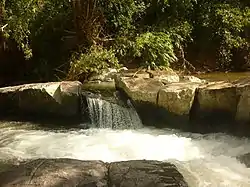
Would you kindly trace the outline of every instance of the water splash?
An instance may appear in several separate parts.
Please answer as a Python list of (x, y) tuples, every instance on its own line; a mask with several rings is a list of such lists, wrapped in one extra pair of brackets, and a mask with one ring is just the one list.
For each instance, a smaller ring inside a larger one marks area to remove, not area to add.
[(237, 138), (223, 134), (216, 134), (204, 136), (198, 135), (191, 136), (183, 133), (176, 133), (171, 130), (160, 130), (144, 128), (135, 130), (90, 129), (84, 130), (60, 131), (29, 130), (12, 128), (4, 128), (0, 130), (0, 159), (13, 159), (17, 158), (21, 159), (34, 158), (71, 158), (83, 160), (102, 160), (107, 162), (127, 160), (140, 159), (167, 161), (176, 164), (179, 170), (184, 176), (191, 187), (250, 187), (250, 169), (245, 167), (245, 165), (236, 160), (235, 156), (250, 152), (250, 140)]
[(91, 121), (91, 127), (98, 128), (102, 128), (123, 129), (133, 129), (140, 128), (142, 127), (142, 123), (136, 111), (131, 103), (129, 101), (127, 107), (98, 98), (94, 98), (88, 97), (87, 100), (88, 108)]

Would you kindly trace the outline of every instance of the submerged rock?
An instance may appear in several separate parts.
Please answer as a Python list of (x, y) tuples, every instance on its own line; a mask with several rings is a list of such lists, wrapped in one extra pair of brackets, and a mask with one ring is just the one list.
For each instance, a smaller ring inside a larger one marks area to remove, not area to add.
[(250, 153), (248, 153), (237, 157), (238, 160), (242, 163), (246, 165), (246, 167), (250, 168)]
[(48, 115), (68, 117), (77, 117), (79, 114), (79, 95), (81, 88), (82, 84), (76, 81), (74, 82), (69, 82), (65, 81), (63, 82), (54, 82), (42, 83), (26, 84), (17, 86), (0, 88), (0, 110), (2, 113), (27, 114)]
[(99, 161), (84, 161), (69, 159), (39, 159), (37, 160), (29, 161), (13, 167), (4, 172), (0, 173), (0, 184), (2, 187), (13, 186), (29, 186), (33, 187), (38, 186), (64, 186), (73, 187), (77, 186), (82, 187), (88, 187), (92, 186), (99, 187), (136, 187), (171, 186), (186, 187), (188, 186), (184, 179), (175, 166), (169, 163), (154, 161), (150, 161), (142, 160), (110, 163), (110, 164)]

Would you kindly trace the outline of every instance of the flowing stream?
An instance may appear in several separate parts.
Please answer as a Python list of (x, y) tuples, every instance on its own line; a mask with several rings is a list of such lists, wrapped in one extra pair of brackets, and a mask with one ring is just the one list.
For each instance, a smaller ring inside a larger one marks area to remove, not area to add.
[(91, 122), (91, 127), (108, 128), (119, 129), (124, 129), (124, 128), (128, 129), (134, 128), (138, 128), (142, 127), (142, 124), (140, 119), (136, 111), (133, 106), (129, 100), (127, 102), (127, 107), (118, 105), (118, 104), (110, 102), (107, 101), (99, 98), (87, 98), (87, 100)]
[[(110, 104), (100, 100), (92, 100), (88, 100), (90, 109), (90, 117), (92, 114), (91, 128), (86, 130), (80, 129), (71, 129), (51, 130), (40, 128), (39, 126), (19, 123), (8, 123), (2, 122), (0, 130), (0, 159), (5, 160), (39, 158), (71, 158), (83, 160), (102, 160), (107, 162), (128, 160), (135, 159), (147, 159), (173, 162), (184, 176), (190, 187), (250, 187), (250, 169), (246, 168), (245, 165), (236, 160), (235, 156), (250, 152), (250, 140), (245, 138), (238, 138), (219, 133), (215, 134), (204, 135), (180, 132), (169, 129), (160, 130), (153, 128), (147, 128), (143, 127), (139, 124), (136, 112), (133, 108), (128, 108), (129, 111), (124, 112), (125, 108), (120, 108), (116, 105)], [(129, 128), (133, 122), (136, 128), (130, 129), (110, 129), (118, 122), (121, 124), (128, 124)], [(125, 123), (121, 122), (124, 117), (129, 118)], [(102, 106), (107, 109), (99, 109)], [(131, 111), (135, 112), (132, 115)]]

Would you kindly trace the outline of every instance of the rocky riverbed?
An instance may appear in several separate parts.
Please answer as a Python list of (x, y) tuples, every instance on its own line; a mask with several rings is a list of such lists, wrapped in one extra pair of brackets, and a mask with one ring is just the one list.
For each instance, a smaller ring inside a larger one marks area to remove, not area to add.
[[(157, 127), (169, 127), (182, 129), (188, 131), (205, 133), (210, 132), (226, 132), (233, 133), (240, 136), (250, 136), (250, 79), (246, 78), (235, 81), (210, 81), (202, 80), (193, 76), (180, 76), (172, 71), (166, 71), (154, 72), (154, 76), (150, 78), (149, 74), (145, 72), (139, 73), (124, 72), (108, 74), (110, 80), (114, 82), (113, 87), (108, 84), (107, 93), (112, 95), (115, 91), (115, 89), (119, 90), (124, 100), (130, 99), (140, 116), (144, 125), (152, 125), (152, 121), (156, 120)], [(38, 116), (38, 118), (46, 118), (50, 117), (70, 119), (71, 123), (74, 119), (77, 123), (82, 120), (87, 120), (88, 111), (86, 95), (83, 94), (84, 91), (91, 91), (95, 93), (95, 90), (105, 90), (105, 84), (101, 87), (102, 83), (93, 81), (83, 85), (79, 82), (75, 81), (71, 82), (55, 82), (47, 83), (29, 84), (11, 87), (0, 88), (0, 110), (2, 115), (10, 114), (28, 116)]]

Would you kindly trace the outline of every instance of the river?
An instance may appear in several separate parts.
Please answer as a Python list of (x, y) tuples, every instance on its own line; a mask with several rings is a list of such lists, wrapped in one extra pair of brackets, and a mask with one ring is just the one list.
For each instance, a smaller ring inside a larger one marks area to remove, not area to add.
[[(146, 159), (172, 162), (177, 166), (179, 170), (184, 176), (190, 187), (250, 187), (250, 169), (246, 167), (237, 160), (236, 156), (250, 152), (250, 139), (230, 136), (222, 133), (201, 135), (202, 134), (186, 133), (170, 129), (162, 129), (148, 128), (138, 125), (138, 118), (130, 112), (124, 113), (124, 108), (120, 110), (115, 105), (95, 100), (96, 106), (91, 105), (94, 113), (93, 117), (108, 123), (116, 123), (130, 116), (131, 120), (127, 120), (125, 124), (136, 122), (135, 129), (130, 128), (131, 124), (125, 129), (113, 129), (98, 125), (98, 120), (93, 121), (89, 129), (84, 129), (80, 128), (90, 124), (82, 124), (77, 128), (68, 129), (62, 128), (43, 128), (38, 124), (34, 124), (19, 122), (0, 122), (0, 159), (5, 161), (8, 160), (20, 160), (38, 158), (70, 158), (84, 160), (101, 160), (106, 162), (119, 161), (138, 159)], [(123, 115), (116, 115), (123, 111)], [(99, 112), (102, 107), (106, 109)], [(108, 106), (114, 109), (107, 109)], [(116, 119), (112, 122), (110, 119)]]
[(250, 78), (250, 73), (249, 71), (247, 72), (230, 72), (226, 73), (222, 72), (215, 72), (200, 74), (194, 76), (196, 76), (202, 79), (204, 79), (210, 81), (228, 81), (230, 82), (235, 81), (239, 79), (241, 79)]

